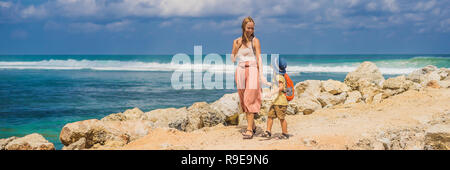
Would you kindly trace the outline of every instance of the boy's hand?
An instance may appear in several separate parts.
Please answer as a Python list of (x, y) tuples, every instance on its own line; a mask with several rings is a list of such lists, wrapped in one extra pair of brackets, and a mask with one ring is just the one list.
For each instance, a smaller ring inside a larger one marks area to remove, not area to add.
[(284, 85), (282, 81), (279, 81), (278, 87), (279, 87), (278, 91), (282, 92), (284, 89)]

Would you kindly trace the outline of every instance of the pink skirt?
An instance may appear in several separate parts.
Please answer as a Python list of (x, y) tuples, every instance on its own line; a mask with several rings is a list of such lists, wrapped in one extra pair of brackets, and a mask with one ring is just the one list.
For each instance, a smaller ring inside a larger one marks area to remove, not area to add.
[(259, 113), (261, 106), (261, 96), (262, 90), (260, 86), (260, 79), (259, 72), (257, 66), (257, 61), (247, 61), (245, 62), (241, 62), (239, 63), (235, 73), (235, 79), (238, 90), (240, 100), (240, 104), (244, 112), (249, 113)]

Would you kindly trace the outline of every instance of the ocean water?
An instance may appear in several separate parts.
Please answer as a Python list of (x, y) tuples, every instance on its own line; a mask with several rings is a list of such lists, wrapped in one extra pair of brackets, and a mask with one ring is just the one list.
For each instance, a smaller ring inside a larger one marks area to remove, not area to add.
[[(39, 133), (54, 144), (57, 149), (61, 149), (62, 145), (59, 140), (59, 132), (65, 124), (76, 121), (90, 119), (99, 119), (109, 114), (121, 112), (131, 108), (138, 107), (145, 112), (156, 109), (171, 107), (184, 107), (200, 101), (213, 102), (225, 94), (235, 92), (235, 89), (187, 89), (175, 90), (171, 84), (171, 78), (174, 71), (178, 69), (190, 69), (190, 65), (171, 64), (172, 55), (0, 55), (0, 138), (5, 138), (13, 136), (22, 136), (32, 133)], [(324, 80), (331, 79), (343, 81), (347, 73), (354, 70), (362, 61), (371, 61), (375, 63), (386, 78), (409, 73), (414, 70), (429, 65), (450, 68), (450, 55), (421, 55), (280, 55), (288, 60), (288, 72), (295, 83), (309, 79)], [(233, 74), (234, 70), (228, 64), (203, 65), (203, 72), (218, 71), (222, 74)], [(269, 70), (270, 66), (264, 66), (265, 71)], [(222, 55), (225, 64), (226, 56)], [(191, 61), (194, 61), (194, 57), (190, 56)], [(198, 64), (192, 67), (199, 68)]]

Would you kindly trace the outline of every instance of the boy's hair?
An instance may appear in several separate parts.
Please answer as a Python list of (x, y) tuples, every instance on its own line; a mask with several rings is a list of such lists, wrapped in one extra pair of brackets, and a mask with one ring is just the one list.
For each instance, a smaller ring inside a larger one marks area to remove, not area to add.
[(286, 73), (287, 62), (286, 61), (283, 57), (279, 57), (279, 61), (278, 64), (279, 68), (279, 72), (282, 74)]

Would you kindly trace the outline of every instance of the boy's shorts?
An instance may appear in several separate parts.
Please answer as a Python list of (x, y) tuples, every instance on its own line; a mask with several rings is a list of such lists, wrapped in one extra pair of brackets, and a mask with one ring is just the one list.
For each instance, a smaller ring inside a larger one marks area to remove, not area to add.
[(269, 118), (276, 118), (281, 119), (279, 120), (285, 119), (286, 112), (287, 110), (287, 106), (281, 105), (272, 105), (269, 110), (268, 115)]

